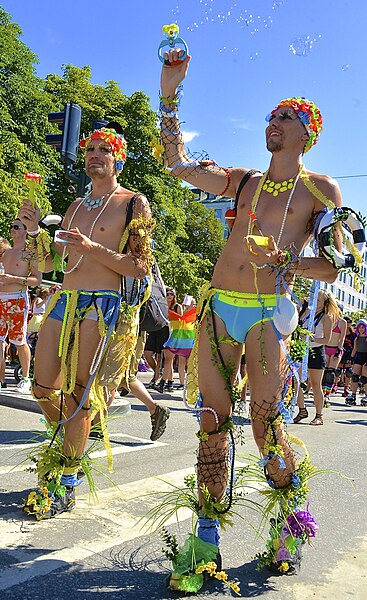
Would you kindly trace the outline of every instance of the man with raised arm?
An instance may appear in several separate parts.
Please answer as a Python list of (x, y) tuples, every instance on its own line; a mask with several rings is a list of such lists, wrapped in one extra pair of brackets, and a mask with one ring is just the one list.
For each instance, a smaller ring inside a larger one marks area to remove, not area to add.
[(128, 318), (125, 329), (126, 337), (115, 331), (121, 317), (121, 277), (125, 275), (141, 279), (148, 273), (152, 259), (150, 234), (151, 213), (147, 199), (122, 187), (117, 181), (118, 172), (122, 169), (127, 145), (124, 136), (113, 129), (103, 128), (93, 132), (89, 138), (82, 140), (81, 145), (85, 152), (85, 169), (92, 182), (92, 190), (86, 197), (75, 200), (68, 209), (64, 218), (58, 244), (52, 243), (51, 253), (45, 243), (39, 243), (40, 231), (38, 225), (40, 214), (38, 207), (25, 200), (18, 216), (26, 226), (36, 245), (35, 253), (44, 271), (49, 272), (53, 267), (52, 252), (62, 257), (64, 278), (62, 290), (56, 292), (48, 306), (36, 348), (33, 392), (50, 424), (57, 424), (63, 433), (63, 443), (54, 449), (59, 451), (58, 461), (45, 456), (38, 457), (37, 466), (41, 489), (30, 493), (24, 508), (25, 512), (35, 515), (37, 519), (48, 518), (73, 508), (75, 503), (75, 488), (78, 484), (77, 471), (87, 468), (82, 460), (90, 429), (91, 418), (99, 411), (108, 454), (111, 458), (105, 420), (106, 397), (102, 386), (115, 387), (122, 374), (112, 373), (113, 383), (106, 374), (106, 368), (112, 368), (111, 346), (117, 342), (125, 343), (125, 352), (118, 356), (118, 366), (130, 364), (128, 354), (134, 351), (138, 318)]
[[(297, 488), (305, 486), (305, 469), (298, 465), (284, 430), (284, 404), (289, 372), (286, 352), (287, 335), (281, 335), (274, 326), (273, 316), (277, 306), (276, 279), (284, 275), (291, 288), (295, 275), (332, 282), (337, 278), (337, 269), (324, 257), (301, 257), (302, 252), (311, 239), (316, 216), (327, 207), (341, 207), (341, 195), (337, 182), (328, 176), (308, 171), (302, 163), (302, 157), (318, 140), (322, 127), (321, 111), (311, 102), (301, 97), (282, 100), (270, 113), (265, 133), (267, 148), (272, 155), (266, 174), (245, 168), (221, 168), (211, 161), (193, 161), (186, 153), (179, 126), (177, 89), (186, 76), (190, 60), (189, 56), (179, 62), (184, 52), (174, 49), (166, 54), (161, 76), (161, 132), (167, 165), (174, 175), (207, 192), (237, 198), (237, 211), (231, 234), (216, 264), (210, 288), (206, 290), (199, 306), (199, 338), (192, 356), (188, 387), (188, 400), (194, 404), (199, 389), (202, 403), (197, 462), (197, 478), (199, 491), (198, 538), (219, 545), (218, 522), (212, 515), (226, 512), (228, 505), (225, 495), (227, 485), (232, 489), (233, 479), (228, 482), (229, 456), (229, 439), (232, 427), (231, 416), (236, 399), (235, 382), (244, 343), (246, 350), (246, 364), (251, 394), (251, 414), (253, 435), (262, 457), (261, 464), (271, 487), (278, 493), (283, 490), (289, 504), (278, 511), (278, 518), (271, 525), (271, 539), (275, 539), (274, 546), (284, 551), (263, 553), (260, 562), (281, 573), (292, 572), (300, 560), (300, 545), (308, 536), (303, 534), (299, 537), (292, 531), (295, 541), (289, 550), (284, 547), (283, 538), (287, 520), (294, 516), (295, 507), (306, 500), (297, 497)], [(208, 493), (214, 503), (222, 502), (222, 512), (216, 503), (210, 518), (203, 508), (203, 497), (208, 498)], [(172, 578), (172, 586), (183, 590), (184, 582), (177, 584), (178, 575)], [(198, 367), (198, 387), (192, 379)], [(280, 286), (281, 297), (285, 290)]]

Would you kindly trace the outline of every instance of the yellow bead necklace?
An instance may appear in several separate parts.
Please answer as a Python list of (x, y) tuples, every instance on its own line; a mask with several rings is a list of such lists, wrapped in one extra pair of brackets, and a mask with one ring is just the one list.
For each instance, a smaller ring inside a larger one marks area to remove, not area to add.
[(291, 189), (294, 187), (294, 176), (286, 180), (282, 181), (281, 183), (277, 183), (273, 181), (268, 178), (262, 186), (262, 190), (266, 191), (276, 197), (281, 193)]

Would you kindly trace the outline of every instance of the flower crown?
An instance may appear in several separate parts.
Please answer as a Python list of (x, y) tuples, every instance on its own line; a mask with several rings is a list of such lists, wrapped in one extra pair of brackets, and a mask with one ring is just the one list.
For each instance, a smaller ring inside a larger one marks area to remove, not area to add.
[(127, 142), (123, 135), (116, 132), (115, 129), (102, 128), (95, 130), (88, 138), (83, 138), (80, 142), (80, 147), (86, 151), (90, 143), (95, 140), (102, 140), (110, 145), (116, 161), (116, 168), (118, 171), (122, 169), (127, 156)]
[(274, 114), (279, 108), (286, 106), (291, 107), (300, 119), (303, 125), (304, 125), (309, 136), (304, 148), (304, 152), (307, 152), (311, 147), (317, 143), (322, 129), (322, 116), (319, 109), (313, 102), (302, 97), (292, 97), (281, 101), (273, 110), (270, 114)]

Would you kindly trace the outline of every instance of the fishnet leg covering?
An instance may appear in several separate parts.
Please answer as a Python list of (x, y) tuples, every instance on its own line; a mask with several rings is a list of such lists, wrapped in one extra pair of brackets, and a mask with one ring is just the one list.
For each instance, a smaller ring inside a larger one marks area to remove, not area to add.
[(215, 498), (219, 501), (223, 498), (226, 490), (228, 478), (229, 458), (229, 454), (228, 433), (223, 434), (216, 434), (212, 436), (206, 441), (200, 441), (199, 448), (197, 454), (197, 462), (196, 467), (199, 491), (204, 484), (207, 487), (211, 496)]
[(274, 456), (270, 457), (265, 467), (268, 475), (273, 482), (276, 488), (283, 488), (290, 484), (292, 474), (296, 471), (296, 462), (294, 454), (290, 446), (285, 437), (284, 425), (277, 409), (277, 401), (275, 397), (271, 401), (263, 399), (261, 403), (254, 401), (251, 397), (251, 415), (255, 440), (261, 452), (266, 456), (273, 452)]

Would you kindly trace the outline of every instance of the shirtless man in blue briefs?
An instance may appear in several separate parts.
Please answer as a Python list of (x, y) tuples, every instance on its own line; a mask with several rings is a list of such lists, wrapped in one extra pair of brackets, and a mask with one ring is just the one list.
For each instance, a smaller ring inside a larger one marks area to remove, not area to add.
[[(197, 464), (198, 486), (205, 485), (213, 498), (220, 500), (224, 498), (228, 477), (228, 433), (233, 405), (228, 383), (222, 373), (226, 368), (232, 385), (238, 371), (244, 342), (246, 349), (246, 364), (251, 394), (251, 414), (253, 434), (263, 460), (269, 484), (274, 488), (288, 488), (297, 475), (295, 455), (286, 439), (279, 415), (278, 405), (288, 370), (285, 354), (274, 332), (271, 321), (276, 304), (276, 272), (287, 266), (287, 281), (290, 288), (296, 274), (333, 283), (337, 276), (335, 267), (324, 257), (300, 257), (301, 253), (311, 239), (316, 215), (327, 206), (341, 207), (341, 195), (337, 182), (328, 176), (306, 170), (302, 163), (302, 157), (317, 141), (322, 128), (322, 119), (319, 109), (311, 102), (300, 97), (282, 100), (270, 114), (265, 133), (267, 148), (271, 154), (270, 165), (265, 174), (253, 170), (239, 195), (237, 211), (232, 231), (215, 268), (210, 288), (201, 304), (202, 308), (198, 349), (198, 386), (202, 402), (200, 441)], [(194, 161), (187, 156), (179, 127), (177, 88), (186, 76), (190, 60), (189, 55), (179, 63), (183, 51), (174, 49), (166, 53), (161, 78), (161, 132), (167, 164), (172, 174), (207, 192), (235, 198), (242, 180), (249, 170), (244, 168), (221, 168), (211, 161)], [(202, 527), (216, 529), (215, 521), (207, 519)], [(218, 540), (217, 531), (209, 539), (215, 544)], [(291, 555), (283, 571), (292, 567)], [(226, 338), (235, 341), (239, 344), (225, 342)], [(275, 568), (280, 561), (273, 557)], [(199, 537), (201, 537), (201, 523), (199, 519)], [(274, 447), (281, 448), (278, 455)]]

